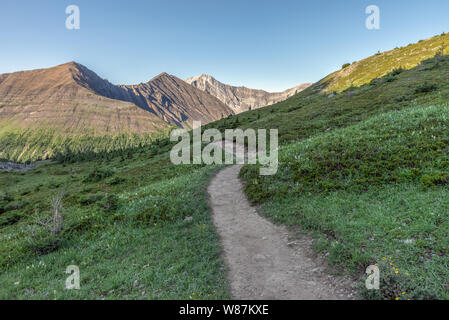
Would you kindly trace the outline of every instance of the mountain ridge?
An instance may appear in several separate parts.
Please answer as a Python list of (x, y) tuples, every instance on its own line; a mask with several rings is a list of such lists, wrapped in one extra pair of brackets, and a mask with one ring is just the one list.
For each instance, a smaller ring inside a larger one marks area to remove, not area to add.
[(51, 157), (62, 149), (70, 148), (77, 152), (110, 150), (119, 148), (132, 147), (148, 143), (156, 136), (165, 135), (174, 126), (190, 128), (194, 119), (207, 123), (233, 114), (232, 110), (217, 99), (173, 76), (163, 73), (143, 84), (117, 86), (98, 76), (95, 72), (76, 62), (69, 62), (54, 67), (0, 74), (0, 157), (16, 161), (25, 161)]
[(312, 83), (305, 83), (281, 92), (269, 92), (259, 89), (253, 89), (242, 86), (233, 86), (225, 84), (217, 80), (213, 76), (206, 74), (201, 74), (201, 75), (188, 78), (184, 80), (193, 86), (214, 96), (227, 105), (232, 108), (235, 113), (239, 113), (254, 109), (256, 109), (282, 101), (298, 93), (312, 85)]

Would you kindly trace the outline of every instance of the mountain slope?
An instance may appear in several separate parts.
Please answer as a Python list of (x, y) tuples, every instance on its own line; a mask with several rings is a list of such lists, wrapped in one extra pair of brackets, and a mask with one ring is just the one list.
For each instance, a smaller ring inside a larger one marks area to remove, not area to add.
[[(419, 54), (413, 49), (404, 57), (400, 49), (368, 58), (351, 69), (334, 73), (300, 93), (282, 102), (257, 110), (247, 112), (207, 125), (219, 129), (230, 128), (275, 128), (279, 130), (279, 171), (273, 176), (259, 176), (259, 166), (245, 165), (239, 175), (245, 182), (244, 191), (263, 213), (277, 222), (299, 227), (316, 235), (316, 248), (327, 255), (329, 262), (349, 271), (360, 280), (361, 293), (367, 298), (396, 300), (419, 299), (448, 299), (448, 247), (449, 217), (447, 213), (449, 194), (449, 137), (446, 129), (449, 125), (449, 56), (440, 55), (435, 46), (422, 47)], [(380, 269), (382, 286), (380, 290), (364, 290), (366, 267), (377, 264)], [(444, 34), (408, 47), (417, 48), (424, 43), (436, 44), (448, 38)], [(350, 79), (363, 79), (364, 84), (346, 87), (347, 83), (338, 74)], [(417, 63), (416, 67), (405, 69), (404, 61)], [(375, 66), (379, 56), (391, 57)], [(386, 72), (383, 77), (375, 76)]]
[[(88, 82), (82, 82), (86, 75), (86, 69), (78, 64), (72, 62), (51, 68), (5, 74), (0, 77), (0, 158), (22, 161), (34, 160), (51, 157), (56, 153), (68, 149), (76, 152), (110, 150), (118, 149), (148, 143), (152, 136), (159, 135), (168, 130), (171, 126), (154, 115), (131, 103), (112, 99), (99, 95), (90, 86)], [(96, 77), (96, 86), (108, 86), (109, 82)]]
[(245, 87), (239, 87), (227, 85), (220, 82), (211, 76), (203, 74), (203, 75), (192, 77), (185, 80), (189, 84), (216, 97), (231, 108), (235, 113), (239, 113), (273, 104), (284, 100), (300, 92), (312, 84), (302, 84), (293, 88), (277, 93), (270, 93), (263, 90), (250, 89)]
[(165, 134), (173, 125), (191, 127), (192, 120), (199, 120), (206, 123), (223, 118), (234, 112), (217, 99), (173, 76), (162, 74), (144, 84), (129, 86), (116, 86), (101, 78), (91, 70), (75, 62), (71, 62), (51, 68), (19, 72), (0, 75), (0, 158), (18, 161), (34, 160), (49, 157), (68, 148), (76, 152), (110, 150), (136, 146), (150, 142), (152, 136)]
[(130, 102), (156, 115), (161, 119), (168, 123), (179, 126), (185, 126), (189, 127), (194, 119), (206, 123), (218, 120), (233, 113), (229, 108), (217, 99), (206, 93), (191, 86), (182, 80), (172, 75), (166, 73), (162, 73), (145, 83), (134, 85), (122, 85), (116, 86), (100, 78), (93, 72), (82, 65), (78, 65), (78, 69), (83, 71), (76, 75), (76, 79), (79, 84), (83, 86), (87, 86), (98, 94), (112, 99)]
[(135, 85), (125, 86), (127, 85), (120, 86), (131, 98), (132, 102), (156, 114), (160, 118), (169, 123), (184, 126), (191, 127), (192, 121), (197, 120), (206, 123), (218, 120), (233, 114), (233, 111), (223, 103), (214, 97), (192, 86), (180, 79), (166, 73), (162, 73), (146, 83)]
[(417, 66), (424, 60), (431, 58), (438, 53), (445, 54), (449, 53), (449, 33), (443, 33), (441, 35), (429, 38), (407, 46), (376, 54), (360, 61), (356, 62), (349, 66), (333, 73), (329, 75), (319, 82), (323, 89), (327, 92), (335, 91), (340, 92), (353, 86), (357, 87), (368, 83), (373, 79), (381, 77), (398, 68), (409, 69)]
[(59, 129), (64, 132), (73, 132), (85, 130), (91, 130), (97, 134), (111, 132), (118, 133), (122, 132), (153, 133), (169, 126), (154, 115), (145, 111), (131, 103), (111, 99), (95, 93), (97, 87), (114, 86), (98, 77), (88, 82), (84, 80), (90, 75), (85, 73), (87, 69), (75, 63), (69, 63), (52, 68), (19, 72), (3, 75), (0, 85), (0, 121), (22, 128), (37, 127), (42, 128), (47, 126)]
[[(396, 59), (397, 54), (396, 49), (389, 55), (393, 59), (383, 65), (389, 65), (389, 69), (396, 69), (383, 77), (371, 79), (372, 75), (368, 78), (369, 82), (359, 87), (350, 87), (340, 92), (327, 93), (330, 78), (334, 80), (335, 72), (301, 92), (279, 103), (257, 110), (249, 111), (235, 116), (232, 120), (225, 119), (210, 125), (219, 127), (236, 126), (244, 128), (277, 128), (279, 132), (279, 141), (283, 143), (307, 138), (323, 131), (346, 126), (362, 121), (381, 112), (409, 107), (415, 105), (428, 105), (432, 103), (443, 103), (447, 101), (449, 95), (447, 77), (448, 71), (447, 56), (438, 55), (434, 58), (426, 58), (435, 55), (434, 47), (429, 47), (427, 52), (423, 46), (420, 57), (415, 56), (413, 59), (420, 61), (417, 66), (408, 70), (400, 69), (405, 57), (401, 60)], [(441, 39), (449, 39), (449, 34), (426, 40), (432, 43), (439, 43)], [(369, 69), (362, 72), (367, 74), (371, 70), (377, 70), (370, 65)], [(349, 73), (347, 75), (355, 78), (358, 73), (354, 74)], [(373, 56), (364, 60), (369, 61), (377, 58)]]

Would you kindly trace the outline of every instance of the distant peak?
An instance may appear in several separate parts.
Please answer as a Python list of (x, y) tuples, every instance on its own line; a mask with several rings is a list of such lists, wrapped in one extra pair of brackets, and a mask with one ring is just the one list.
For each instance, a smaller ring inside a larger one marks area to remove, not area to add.
[(163, 72), (159, 74), (150, 80), (151, 81), (161, 78), (165, 78), (170, 77), (172, 76), (168, 74), (169, 73)]
[(185, 79), (186, 82), (191, 83), (195, 81), (203, 79), (204, 80), (212, 81), (217, 80), (214, 77), (208, 74), (202, 74), (198, 76), (195, 76)]
[(81, 67), (79, 66), (83, 67), (82, 65), (74, 61), (72, 61), (56, 66), (57, 67)]
[(88, 68), (81, 64), (74, 61), (70, 61), (70, 62), (65, 63), (54, 67), (49, 69), (56, 69), (74, 72), (79, 73), (85, 73), (90, 71)]

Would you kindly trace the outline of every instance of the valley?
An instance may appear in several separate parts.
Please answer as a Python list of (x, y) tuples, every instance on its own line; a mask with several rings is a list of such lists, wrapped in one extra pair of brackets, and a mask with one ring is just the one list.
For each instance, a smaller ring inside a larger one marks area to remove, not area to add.
[[(168, 74), (161, 74), (147, 83), (131, 86), (114, 86), (79, 64), (72, 63), (55, 68), (0, 75), (0, 159), (22, 162), (48, 158), (26, 171), (0, 171), (0, 284), (0, 299), (209, 299), (252, 298), (263, 293), (270, 298), (354, 298), (381, 300), (449, 300), (449, 156), (449, 51), (449, 34), (442, 34), (404, 47), (373, 55), (332, 73), (316, 83), (295, 89), (279, 98), (262, 94), (259, 101), (252, 100), (258, 93), (235, 89), (206, 76), (186, 82)], [(207, 123), (201, 130), (214, 129), (222, 133), (227, 129), (277, 129), (279, 133), (279, 168), (276, 174), (265, 176), (259, 175), (261, 164), (237, 166), (194, 164), (174, 165), (170, 160), (170, 152), (177, 143), (167, 137), (176, 126), (188, 129), (197, 117)], [(328, 283), (316, 281), (313, 275), (329, 276), (329, 272), (319, 268), (325, 264), (334, 270), (330, 282), (339, 277), (349, 279), (357, 294), (352, 296), (324, 291)], [(39, 222), (51, 217), (54, 207), (52, 199), (62, 194), (64, 221), (61, 233), (52, 233)], [(72, 264), (79, 265), (82, 277), (81, 290), (64, 290), (65, 267)], [(367, 290), (365, 269), (372, 264), (381, 270), (380, 290)], [(258, 253), (255, 266), (275, 276), (250, 280), (254, 272), (247, 266)], [(288, 282), (285, 295), (263, 284), (266, 278)], [(310, 265), (294, 256), (295, 242), (310, 258)], [(270, 260), (274, 252), (285, 259), (285, 264), (279, 265)], [(242, 259), (241, 269), (233, 269), (232, 259)], [(260, 228), (244, 228), (248, 221), (259, 222)], [(252, 237), (238, 241), (237, 235), (244, 237), (246, 230)], [(253, 243), (253, 248), (247, 252), (242, 244)], [(264, 237), (271, 240), (266, 246), (259, 246)], [(298, 279), (303, 270), (306, 278)]]

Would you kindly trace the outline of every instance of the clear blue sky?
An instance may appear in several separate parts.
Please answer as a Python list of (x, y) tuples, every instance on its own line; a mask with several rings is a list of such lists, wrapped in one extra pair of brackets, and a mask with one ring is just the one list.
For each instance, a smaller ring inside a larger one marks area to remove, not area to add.
[[(379, 50), (384, 51), (429, 37), (449, 30), (449, 0), (273, 0), (130, 0), (126, 1), (76, 0), (50, 0), (8, 1), (2, 0), (0, 6), (0, 73), (52, 66), (71, 61), (79, 62), (116, 84), (122, 83), (131, 84), (145, 82), (163, 71), (183, 78), (204, 73), (211, 74), (222, 82), (273, 91), (282, 90), (304, 82), (313, 82), (340, 68), (343, 63), (358, 60), (373, 54)], [(370, 4), (379, 5), (381, 12), (381, 29), (373, 31), (365, 29), (365, 8)], [(81, 30), (67, 30), (65, 26), (65, 8), (72, 4), (78, 5), (81, 12)]]

